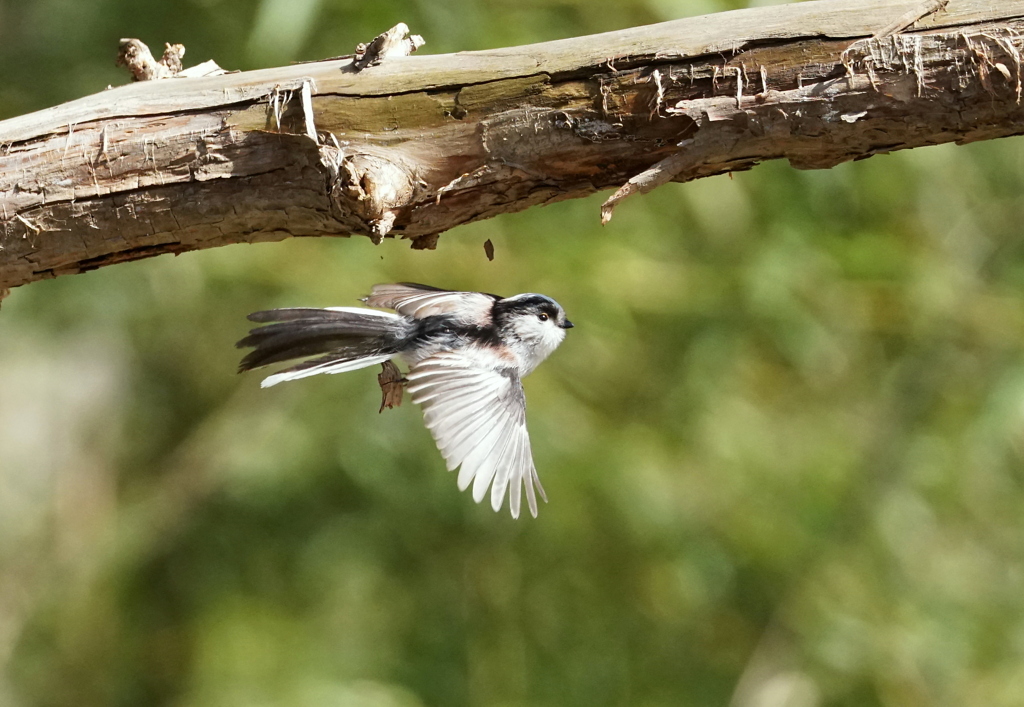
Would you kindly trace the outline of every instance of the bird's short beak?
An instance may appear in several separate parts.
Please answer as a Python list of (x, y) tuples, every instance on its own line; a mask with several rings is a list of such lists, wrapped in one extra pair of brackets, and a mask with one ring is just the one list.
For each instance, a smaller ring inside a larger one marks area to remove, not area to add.
[(574, 327), (573, 323), (570, 321), (566, 319), (562, 325), (561, 325), (563, 329), (570, 329)]

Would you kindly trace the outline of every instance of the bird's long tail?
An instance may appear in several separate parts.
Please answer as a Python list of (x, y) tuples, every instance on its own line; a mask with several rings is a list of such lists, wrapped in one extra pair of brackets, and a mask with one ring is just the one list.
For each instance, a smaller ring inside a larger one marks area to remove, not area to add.
[(396, 353), (407, 326), (399, 315), (367, 309), (338, 307), (325, 309), (296, 308), (261, 311), (248, 315), (250, 320), (261, 324), (235, 345), (239, 348), (254, 347), (240, 362), (239, 373), (275, 363), (304, 358), (309, 359), (264, 379), (261, 387), (268, 387), (281, 382), (323, 373), (338, 373), (383, 363)]

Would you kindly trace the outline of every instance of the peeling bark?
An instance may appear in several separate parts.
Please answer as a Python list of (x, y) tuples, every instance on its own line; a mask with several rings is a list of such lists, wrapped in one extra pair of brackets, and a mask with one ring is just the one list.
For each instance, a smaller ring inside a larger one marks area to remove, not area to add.
[(899, 149), (951, 142), (963, 143), (1024, 133), (1021, 48), (1024, 41), (1024, 0), (952, 0), (941, 10), (935, 0), (835, 0), (745, 10), (524, 47), (436, 56), (394, 57), (356, 72), (351, 58), (204, 78), (176, 78), (132, 84), (0, 124), (0, 289), (152, 255), (296, 236), (351, 235), (412, 238), (414, 247), (434, 247), (438, 234), (459, 224), (621, 186), (603, 210), (605, 220), (621, 199), (671, 180), (682, 181), (749, 168), (767, 159), (786, 158), (797, 168), (816, 169)]

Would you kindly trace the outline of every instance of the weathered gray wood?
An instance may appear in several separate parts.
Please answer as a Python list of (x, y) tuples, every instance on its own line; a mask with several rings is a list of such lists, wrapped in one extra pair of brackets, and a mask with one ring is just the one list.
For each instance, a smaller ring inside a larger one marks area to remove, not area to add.
[[(964, 142), (1024, 133), (1020, 86), (1024, 0), (953, 0), (893, 37), (871, 37), (929, 2), (903, 0), (829, 0), (730, 12), (581, 38), (482, 52), (394, 58), (356, 73), (347, 59), (203, 78), (159, 80), (124, 86), (0, 124), (0, 288), (151, 255), (299, 235), (393, 235), (412, 238), (417, 247), (432, 247), (438, 233), (459, 224), (628, 183), (616, 199), (670, 179), (682, 181), (749, 167), (763, 160), (784, 157), (799, 167), (822, 168), (880, 152), (952, 141)], [(308, 137), (311, 113), (317, 140)]]

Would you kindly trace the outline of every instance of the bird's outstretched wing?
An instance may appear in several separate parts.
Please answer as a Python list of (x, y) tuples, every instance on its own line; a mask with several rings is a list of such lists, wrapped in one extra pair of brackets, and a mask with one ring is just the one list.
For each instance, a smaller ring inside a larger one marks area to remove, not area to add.
[(489, 322), (491, 307), (499, 297), (479, 292), (449, 291), (413, 283), (375, 284), (369, 296), (361, 300), (371, 307), (392, 309), (399, 314), (419, 319), (427, 316), (443, 314), (453, 315), (462, 320), (480, 325)]
[(438, 353), (414, 365), (407, 375), (409, 392), (414, 402), (422, 406), (425, 422), (445, 460), (449, 471), (461, 466), (457, 480), (461, 491), (473, 483), (473, 499), (479, 503), (490, 489), (491, 504), (495, 512), (501, 508), (507, 488), (509, 492), (511, 515), (518, 519), (522, 492), (524, 488), (531, 515), (537, 516), (537, 494), (547, 501), (533, 462), (530, 441), (526, 426), (525, 396), (520, 379), (513, 369), (504, 366), (496, 353), (476, 347)]

